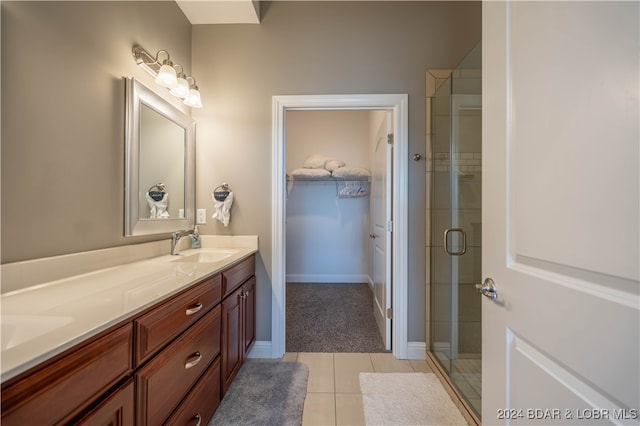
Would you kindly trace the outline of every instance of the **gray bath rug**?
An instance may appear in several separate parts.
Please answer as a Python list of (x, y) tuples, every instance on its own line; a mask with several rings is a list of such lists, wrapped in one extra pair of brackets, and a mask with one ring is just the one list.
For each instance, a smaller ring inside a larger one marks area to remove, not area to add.
[(299, 363), (287, 362), (270, 362), (248, 361), (241, 368), (208, 426), (226, 425), (241, 426), (257, 425), (264, 426), (301, 425), (303, 408), (307, 390), (308, 370), (307, 366)]
[(368, 353), (387, 352), (373, 314), (373, 298), (368, 283), (287, 283), (286, 308), (286, 352), (351, 352)]
[(464, 425), (468, 424), (445, 390), (436, 376), (432, 373), (360, 373), (359, 377), (364, 407), (366, 425)]

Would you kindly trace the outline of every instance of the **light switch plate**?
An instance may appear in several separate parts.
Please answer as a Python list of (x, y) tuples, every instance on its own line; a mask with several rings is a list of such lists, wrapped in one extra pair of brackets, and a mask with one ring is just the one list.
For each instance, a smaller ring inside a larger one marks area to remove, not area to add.
[(206, 224), (206, 209), (197, 209), (197, 224)]

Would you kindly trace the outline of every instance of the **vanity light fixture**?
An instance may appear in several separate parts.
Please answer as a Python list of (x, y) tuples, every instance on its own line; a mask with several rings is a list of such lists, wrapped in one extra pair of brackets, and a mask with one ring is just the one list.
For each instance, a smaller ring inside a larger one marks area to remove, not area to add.
[[(139, 45), (133, 45), (132, 52), (135, 61), (155, 78), (156, 83), (163, 87), (170, 89), (170, 93), (175, 96), (184, 99), (183, 103), (191, 107), (201, 108), (202, 106), (200, 94), (194, 77), (184, 75), (184, 67), (180, 64), (174, 64), (170, 58), (169, 52), (165, 50), (159, 50), (155, 56), (152, 55)], [(160, 55), (167, 56), (161, 62)], [(190, 78), (194, 83), (188, 82)], [(180, 71), (175, 70), (179, 67)]]
[(200, 108), (202, 107), (201, 98), (195, 79), (192, 77), (187, 77), (187, 79), (192, 79), (193, 83), (189, 87), (188, 96), (184, 99), (183, 103), (191, 107), (195, 107)]

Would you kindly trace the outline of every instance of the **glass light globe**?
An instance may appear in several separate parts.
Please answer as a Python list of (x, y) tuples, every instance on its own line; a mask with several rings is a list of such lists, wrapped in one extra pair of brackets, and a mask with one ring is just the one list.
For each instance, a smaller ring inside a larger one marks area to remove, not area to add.
[(196, 89), (190, 89), (188, 97), (183, 101), (183, 103), (191, 107), (201, 108), (202, 107), (201, 98), (199, 91)]
[(166, 62), (161, 66), (156, 79), (156, 83), (164, 87), (171, 89), (175, 88), (178, 85), (176, 72), (172, 65)]
[(189, 88), (189, 84), (186, 79), (179, 77), (181, 78), (177, 78), (177, 83), (176, 87), (172, 88), (170, 91), (171, 94), (175, 96), (183, 99), (186, 98), (189, 94), (190, 89)]

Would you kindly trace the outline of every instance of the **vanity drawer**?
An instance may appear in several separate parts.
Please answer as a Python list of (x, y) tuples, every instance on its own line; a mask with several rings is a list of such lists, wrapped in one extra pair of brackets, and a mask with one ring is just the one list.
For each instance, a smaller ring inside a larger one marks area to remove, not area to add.
[(255, 274), (255, 255), (251, 255), (251, 256), (228, 269), (222, 272), (223, 292), (223, 298), (232, 292), (236, 288), (249, 278)]
[(204, 315), (221, 300), (221, 275), (216, 275), (196, 285), (185, 292), (136, 319), (134, 325), (136, 334), (135, 349), (135, 366), (138, 366), (152, 355), (166, 343), (186, 329)]
[(66, 355), (62, 358), (12, 385), (2, 389), (2, 425), (33, 425), (56, 424), (67, 421), (85, 408), (131, 371), (132, 328), (130, 323), (106, 334)]
[(134, 406), (134, 387), (133, 382), (131, 379), (115, 391), (98, 406), (79, 420), (73, 422), (73, 424), (82, 425), (88, 425), (131, 426), (135, 425)]
[(165, 349), (156, 355), (150, 362), (137, 372), (135, 377), (137, 393), (137, 425), (157, 425), (162, 423), (171, 413), (189, 390), (220, 352), (220, 306), (217, 306), (172, 343)]
[(193, 426), (194, 424), (207, 425), (220, 403), (220, 356), (218, 358), (197, 383), (179, 407), (167, 421), (165, 425), (186, 426)]

